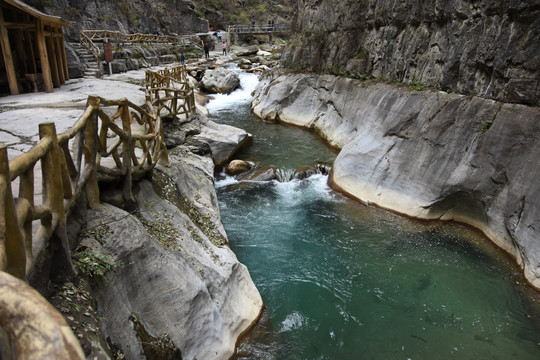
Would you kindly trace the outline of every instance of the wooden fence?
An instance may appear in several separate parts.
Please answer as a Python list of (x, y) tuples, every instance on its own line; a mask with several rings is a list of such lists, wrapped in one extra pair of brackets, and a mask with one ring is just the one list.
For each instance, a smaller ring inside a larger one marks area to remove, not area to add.
[[(165, 145), (162, 118), (163, 112), (170, 116), (189, 116), (195, 113), (194, 93), (186, 80), (185, 65), (156, 72), (147, 70), (147, 80), (151, 84), (146, 91), (146, 104), (141, 107), (125, 99), (109, 100), (96, 96), (88, 96), (86, 109), (70, 130), (58, 135), (54, 123), (39, 124), (40, 141), (29, 151), (9, 161), (6, 146), (0, 143), (0, 269), (24, 280), (31, 269), (36, 249), (41, 249), (54, 234), (54, 239), (58, 239), (63, 258), (72, 266), (66, 228), (66, 220), (79, 196), (84, 193), (88, 197), (89, 207), (99, 207), (99, 180), (123, 180), (122, 194), (125, 200), (132, 200), (132, 180), (142, 177), (159, 162), (168, 164), (168, 153)], [(42, 186), (36, 183), (38, 163), (41, 167)]]
[(99, 47), (94, 43), (99, 42), (103, 42), (106, 40), (117, 44), (120, 46), (124, 44), (135, 43), (166, 43), (176, 45), (188, 45), (202, 47), (203, 45), (201, 40), (195, 35), (171, 36), (167, 35), (147, 34), (138, 33), (134, 34), (126, 34), (119, 31), (101, 30), (80, 30), (80, 43), (84, 46), (96, 56), (96, 62), (100, 65), (101, 52)]
[(181, 116), (188, 117), (196, 112), (194, 92), (192, 88), (187, 81), (187, 73), (185, 65), (156, 71), (146, 70), (146, 91), (147, 101), (156, 109), (157, 113), (160, 117)]
[(227, 33), (248, 34), (267, 34), (288, 32), (291, 28), (290, 24), (283, 23), (281, 24), (272, 24), (264, 25), (266, 24), (246, 25), (227, 25)]

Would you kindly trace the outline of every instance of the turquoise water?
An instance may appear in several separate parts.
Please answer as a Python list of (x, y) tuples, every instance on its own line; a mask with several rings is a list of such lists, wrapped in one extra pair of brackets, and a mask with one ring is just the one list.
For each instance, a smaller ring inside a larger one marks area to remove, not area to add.
[[(348, 199), (328, 188), (326, 176), (317, 175), (302, 181), (280, 182), (240, 182), (221, 175), (216, 182), (222, 218), (233, 249), (241, 262), (246, 265), (265, 302), (266, 309), (261, 320), (239, 346), (237, 359), (540, 359), (540, 311), (538, 294), (525, 286), (519, 270), (512, 265), (508, 258), (472, 229), (456, 224), (414, 221)], [(227, 98), (216, 98), (208, 107), (218, 121), (244, 128), (254, 134), (254, 143), (236, 157), (286, 169), (322, 161), (331, 161), (335, 155), (314, 135), (300, 129), (262, 123), (250, 117), (248, 98), (226, 107)], [(243, 78), (244, 92), (249, 91), (251, 78)]]

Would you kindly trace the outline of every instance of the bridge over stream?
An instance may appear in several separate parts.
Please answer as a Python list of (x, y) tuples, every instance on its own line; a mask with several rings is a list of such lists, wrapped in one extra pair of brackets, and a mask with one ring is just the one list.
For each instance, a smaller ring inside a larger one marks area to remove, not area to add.
[(267, 35), (269, 39), (270, 44), (273, 40), (273, 35), (281, 35), (288, 34), (291, 30), (291, 25), (286, 23), (282, 23), (278, 24), (266, 24), (244, 25), (227, 25), (227, 40), (229, 46), (232, 42), (236, 42), (235, 38), (239, 35)]

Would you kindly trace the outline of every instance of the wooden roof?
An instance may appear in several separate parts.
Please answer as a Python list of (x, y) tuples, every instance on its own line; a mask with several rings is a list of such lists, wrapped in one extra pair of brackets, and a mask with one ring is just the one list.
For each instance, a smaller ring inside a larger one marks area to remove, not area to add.
[(37, 18), (41, 19), (44, 22), (62, 26), (69, 27), (73, 27), (72, 24), (64, 20), (60, 17), (46, 14), (34, 8), (19, 0), (0, 0), (0, 3), (5, 3), (10, 5)]

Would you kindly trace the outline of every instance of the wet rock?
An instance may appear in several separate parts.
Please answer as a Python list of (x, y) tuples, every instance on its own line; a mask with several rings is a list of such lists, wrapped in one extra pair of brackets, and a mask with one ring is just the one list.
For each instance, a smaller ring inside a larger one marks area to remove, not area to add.
[(232, 160), (227, 166), (225, 170), (227, 174), (232, 175), (237, 175), (247, 171), (251, 169), (251, 165), (249, 162), (241, 160)]
[(256, 181), (269, 181), (277, 179), (277, 170), (275, 166), (264, 166), (256, 171), (255, 173), (251, 174), (244, 179), (245, 180)]
[(246, 59), (240, 59), (238, 63), (239, 68), (244, 69), (248, 69), (250, 68), (252, 64), (250, 60)]
[(247, 70), (247, 72), (253, 73), (260, 72), (264, 72), (270, 70), (270, 68), (268, 66), (264, 65), (260, 65), (253, 68)]
[(210, 93), (229, 93), (237, 89), (240, 85), (240, 80), (238, 76), (232, 71), (221, 67), (214, 70), (207, 71), (201, 80), (200, 85), (201, 89)]
[(295, 169), (293, 176), (296, 179), (302, 180), (307, 178), (313, 175), (317, 174), (317, 168), (316, 168), (312, 166), (303, 166)]
[(85, 67), (78, 55), (75, 51), (72, 45), (68, 43), (65, 43), (66, 57), (67, 62), (68, 66), (68, 70), (69, 78), (79, 78), (84, 77)]
[(210, 146), (214, 163), (219, 166), (228, 162), (235, 152), (245, 144), (251, 141), (252, 135), (243, 130), (224, 124), (217, 124), (204, 115), (200, 115), (197, 121), (200, 123), (200, 134), (194, 135), (193, 137), (206, 143)]

